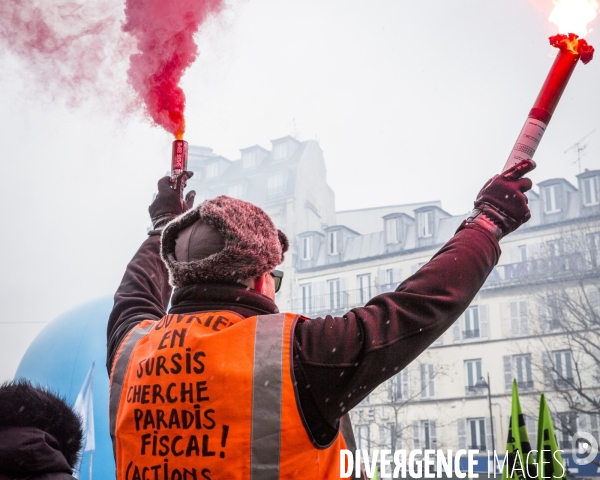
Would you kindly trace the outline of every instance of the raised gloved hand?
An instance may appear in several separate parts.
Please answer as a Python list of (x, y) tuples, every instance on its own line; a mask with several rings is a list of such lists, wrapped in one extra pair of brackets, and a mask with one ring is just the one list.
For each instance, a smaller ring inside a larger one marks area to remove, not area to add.
[(149, 207), (149, 212), (154, 229), (161, 229), (171, 220), (193, 207), (194, 199), (196, 194), (193, 190), (187, 193), (185, 199), (182, 199), (182, 192), (179, 190), (185, 186), (186, 181), (193, 176), (193, 172), (187, 171), (181, 175), (185, 176), (179, 184), (180, 188), (172, 188), (174, 184), (171, 183), (170, 177), (166, 176), (160, 179), (158, 183), (158, 193)]
[(495, 176), (487, 182), (477, 196), (474, 209), (466, 220), (466, 224), (478, 224), (492, 233), (498, 240), (515, 230), (521, 225), (529, 220), (531, 216), (528, 206), (528, 198), (524, 193), (532, 188), (532, 180), (521, 177), (534, 169), (537, 165), (531, 160), (523, 160), (500, 175)]

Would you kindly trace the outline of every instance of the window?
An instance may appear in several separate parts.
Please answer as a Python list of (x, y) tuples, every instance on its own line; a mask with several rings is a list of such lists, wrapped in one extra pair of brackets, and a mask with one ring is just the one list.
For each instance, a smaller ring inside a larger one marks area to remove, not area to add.
[(338, 240), (339, 234), (338, 236), (339, 230), (335, 230), (333, 231), (328, 232), (328, 255), (334, 255), (338, 254)]
[(377, 293), (386, 293), (394, 291), (398, 285), (401, 279), (402, 273), (401, 268), (389, 268), (385, 269), (380, 269), (378, 272), (378, 277), (379, 289)]
[(527, 305), (527, 300), (521, 300), (519, 301), (514, 301), (509, 303), (510, 315), (510, 327), (512, 336), (520, 336), (529, 334), (529, 325)]
[(242, 158), (242, 168), (246, 169), (249, 168), (254, 167), (256, 164), (256, 151), (249, 151), (251, 152), (247, 152), (243, 153)]
[(560, 312), (560, 306), (558, 298), (556, 294), (550, 294), (546, 296), (545, 305), (542, 305), (542, 310), (545, 314), (543, 318), (544, 323), (542, 326), (544, 331), (553, 331), (561, 329)]
[(437, 449), (436, 426), (436, 422), (433, 420), (422, 420), (419, 422), (413, 422), (413, 448), (422, 450), (431, 449)]
[(206, 178), (213, 178), (218, 176), (218, 172), (219, 170), (218, 166), (218, 162), (211, 162), (213, 163), (209, 163), (206, 167)]
[(387, 383), (388, 400), (391, 402), (397, 402), (403, 400), (407, 400), (410, 396), (410, 390), (409, 373), (408, 368), (406, 368), (388, 380)]
[(304, 260), (308, 260), (312, 258), (312, 238), (310, 237), (303, 237), (302, 240), (302, 259)]
[(562, 351), (554, 351), (553, 354), (554, 367), (555, 379), (554, 377), (555, 386), (560, 387), (567, 387), (574, 379), (573, 371), (572, 354), (570, 350), (564, 350)]
[(303, 314), (311, 314), (312, 310), (312, 288), (311, 284), (305, 284), (300, 286), (301, 291), (302, 309)]
[(228, 187), (228, 196), (234, 198), (242, 198), (243, 196), (243, 185), (241, 184), (235, 184), (237, 185), (232, 185)]
[(489, 337), (488, 319), (487, 310), (487, 305), (472, 305), (455, 322), (452, 329), (453, 331), (453, 343), (472, 340), (478, 341), (480, 339)]
[(482, 368), (481, 359), (475, 359), (471, 360), (467, 360), (464, 362), (465, 368), (465, 387), (466, 395), (475, 395), (483, 393), (482, 388), (476, 386), (479, 379), (482, 378)]
[(364, 274), (362, 275), (358, 275), (357, 277), (359, 289), (359, 303), (364, 305), (366, 303), (371, 299), (371, 274)]
[(424, 399), (429, 398), (435, 398), (435, 368), (434, 364), (420, 364), (420, 384), (421, 388), (420, 397)]
[(515, 375), (517, 382), (518, 388), (522, 390), (533, 389), (533, 382), (531, 366), (531, 354), (513, 355), (513, 364)]
[(582, 183), (583, 191), (583, 206), (589, 206), (596, 205), (600, 203), (600, 176), (594, 176), (583, 179)]
[(418, 234), (419, 238), (431, 237), (433, 234), (433, 221), (434, 217), (433, 215), (433, 211), (429, 210), (424, 212), (418, 212), (417, 217), (417, 222)]
[(358, 425), (356, 428), (357, 437), (356, 439), (357, 449), (369, 451), (370, 450), (369, 429), (369, 425)]
[(465, 311), (464, 318), (464, 324), (463, 337), (464, 339), (475, 338), (480, 338), (479, 312), (479, 306), (471, 306)]
[(527, 246), (525, 245), (520, 245), (519, 247), (518, 245), (519, 261), (522, 262), (526, 262), (527, 260)]
[(395, 244), (401, 242), (401, 219), (397, 217), (385, 220), (385, 226), (386, 244)]
[(387, 284), (393, 284), (394, 282), (394, 270), (392, 269), (387, 269), (386, 272), (386, 276)]
[(481, 451), (486, 451), (486, 435), (485, 422), (484, 418), (473, 418), (471, 419), (467, 419), (468, 436), (469, 442), (468, 449), (477, 449)]
[(560, 447), (563, 450), (572, 450), (574, 446), (573, 443), (573, 436), (577, 431), (577, 414), (572, 412), (558, 413), (557, 435)]
[(561, 256), (563, 250), (562, 245), (562, 243), (558, 240), (552, 240), (554, 241), (550, 241), (546, 242), (546, 246), (547, 252), (550, 257), (556, 257)]
[(286, 143), (279, 143), (274, 146), (274, 160), (278, 160), (286, 158), (288, 155), (288, 144)]
[(511, 356), (507, 355), (503, 357), (505, 389), (507, 392), (511, 391), (513, 379), (516, 379), (519, 390), (530, 390), (534, 388), (534, 384), (532, 375), (531, 360), (531, 354), (520, 354)]
[(590, 262), (593, 267), (597, 267), (600, 263), (600, 233), (591, 233), (586, 236), (587, 238), (588, 245), (590, 256)]
[(327, 286), (329, 309), (338, 309), (342, 307), (340, 285), (340, 279), (327, 280)]
[(394, 451), (400, 448), (400, 439), (399, 432), (401, 432), (401, 428), (398, 428), (396, 424), (392, 423), (388, 423), (383, 425), (379, 425), (379, 448)]
[(267, 182), (267, 196), (270, 198), (284, 194), (284, 177), (283, 173), (279, 173), (269, 176)]
[(600, 315), (600, 289), (594, 285), (592, 288), (586, 291), (587, 301), (592, 310), (596, 315)]
[(543, 188), (544, 211), (546, 214), (559, 212), (561, 211), (560, 184), (556, 184), (554, 185), (547, 186)]

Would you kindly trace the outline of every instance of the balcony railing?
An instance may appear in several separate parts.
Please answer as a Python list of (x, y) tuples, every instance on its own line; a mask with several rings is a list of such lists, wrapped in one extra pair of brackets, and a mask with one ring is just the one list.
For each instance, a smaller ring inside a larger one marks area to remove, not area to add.
[(467, 339), (478, 338), (480, 337), (480, 333), (479, 329), (472, 329), (468, 330), (464, 330), (462, 333), (463, 333), (463, 339)]
[(480, 452), (483, 451), (485, 452), (487, 450), (486, 448), (486, 444), (484, 443), (480, 445), (469, 445), (469, 450), (479, 450)]
[(567, 377), (565, 378), (560, 378), (554, 379), (554, 384), (555, 388), (566, 388), (570, 387), (573, 383), (575, 378), (571, 377)]
[(470, 396), (483, 395), (485, 394), (486, 390), (484, 387), (480, 387), (473, 385), (471, 386), (465, 386), (465, 392), (466, 396)]
[(517, 385), (520, 390), (530, 390), (534, 388), (534, 384), (533, 380), (529, 380), (525, 381), (517, 381)]
[(594, 259), (589, 254), (582, 252), (571, 254), (501, 265), (495, 267), (486, 282), (484, 288), (490, 288), (502, 286), (508, 283), (513, 283), (531, 281), (535, 281), (536, 279), (559, 278), (571, 276), (576, 273), (579, 274), (596, 269)]
[(342, 291), (309, 297), (293, 299), (290, 301), (291, 311), (298, 312), (305, 315), (310, 316), (329, 314), (333, 314), (366, 304), (371, 298), (381, 293), (381, 287), (373, 286), (374, 287), (352, 290)]
[(379, 293), (387, 293), (395, 291), (399, 284), (398, 282), (394, 283), (391, 283), (383, 284), (379, 286)]

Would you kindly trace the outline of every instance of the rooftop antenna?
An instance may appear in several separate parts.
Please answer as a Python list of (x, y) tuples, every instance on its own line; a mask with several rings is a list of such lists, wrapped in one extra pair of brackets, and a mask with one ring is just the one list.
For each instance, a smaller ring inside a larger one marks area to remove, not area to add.
[(589, 133), (583, 137), (570, 147), (564, 151), (565, 154), (571, 150), (575, 150), (577, 155), (577, 159), (571, 163), (577, 163), (578, 167), (579, 173), (581, 173), (581, 159), (587, 154), (586, 149), (589, 143), (583, 141), (593, 133), (596, 131), (594, 130)]
[(292, 137), (296, 139), (298, 138), (299, 132), (297, 132), (296, 127), (296, 121), (294, 117), (290, 123), (292, 124)]

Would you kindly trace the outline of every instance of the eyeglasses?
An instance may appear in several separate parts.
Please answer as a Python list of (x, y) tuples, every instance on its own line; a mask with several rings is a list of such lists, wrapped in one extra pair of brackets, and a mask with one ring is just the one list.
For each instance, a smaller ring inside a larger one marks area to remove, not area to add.
[(278, 270), (274, 270), (270, 272), (270, 274), (274, 280), (275, 291), (276, 293), (280, 290), (284, 273), (283, 271)]

